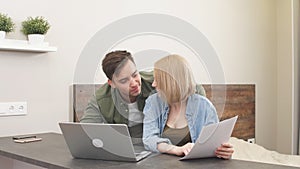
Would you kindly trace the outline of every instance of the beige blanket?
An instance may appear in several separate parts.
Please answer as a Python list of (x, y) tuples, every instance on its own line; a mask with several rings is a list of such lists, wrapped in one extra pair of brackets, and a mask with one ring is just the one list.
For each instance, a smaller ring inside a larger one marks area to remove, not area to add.
[(293, 166), (300, 167), (300, 156), (298, 155), (289, 155), (281, 154), (277, 152), (268, 150), (263, 147), (256, 144), (249, 143), (241, 139), (238, 139), (234, 137), (231, 137), (229, 141), (234, 147), (235, 152), (234, 153), (232, 157), (232, 159), (242, 160), (249, 161), (253, 161), (258, 162), (275, 164)]

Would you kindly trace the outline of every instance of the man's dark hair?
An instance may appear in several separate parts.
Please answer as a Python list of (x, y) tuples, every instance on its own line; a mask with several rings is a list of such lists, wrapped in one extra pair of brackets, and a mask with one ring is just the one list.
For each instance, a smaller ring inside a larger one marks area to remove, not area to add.
[(102, 61), (102, 67), (103, 71), (107, 77), (108, 79), (112, 80), (113, 75), (114, 73), (118, 74), (120, 70), (127, 61), (130, 60), (135, 64), (134, 60), (131, 54), (132, 53), (130, 53), (126, 51), (122, 51), (118, 50), (119, 51), (114, 51), (107, 54), (106, 54), (105, 58)]

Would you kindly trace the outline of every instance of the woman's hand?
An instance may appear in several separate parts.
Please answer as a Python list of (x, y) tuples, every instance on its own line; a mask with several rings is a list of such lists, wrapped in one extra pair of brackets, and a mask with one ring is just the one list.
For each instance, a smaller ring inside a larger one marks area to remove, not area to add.
[(180, 156), (184, 156), (188, 154), (190, 152), (194, 145), (194, 143), (186, 143), (185, 145), (181, 146), (176, 146), (173, 150), (175, 155)]
[(158, 148), (159, 151), (163, 153), (173, 154), (179, 156), (183, 156), (189, 153), (194, 145), (194, 143), (188, 143), (182, 146), (177, 146), (165, 143), (159, 143), (157, 148)]
[(234, 151), (233, 145), (232, 145), (229, 143), (225, 143), (223, 144), (219, 147), (216, 149), (215, 153), (218, 158), (229, 159), (230, 159)]

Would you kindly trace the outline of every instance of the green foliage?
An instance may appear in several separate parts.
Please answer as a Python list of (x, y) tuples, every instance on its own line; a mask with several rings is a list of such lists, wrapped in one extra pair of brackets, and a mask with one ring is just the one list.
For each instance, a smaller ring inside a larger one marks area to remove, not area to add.
[(34, 18), (32, 17), (28, 17), (27, 20), (23, 21), (22, 23), (22, 27), (21, 31), (26, 35), (31, 34), (46, 34), (49, 29), (50, 29), (50, 25), (46, 19), (45, 20), (42, 16), (38, 16)]
[(13, 20), (5, 14), (0, 13), (0, 31), (4, 31), (8, 33), (14, 31), (15, 24), (11, 21)]

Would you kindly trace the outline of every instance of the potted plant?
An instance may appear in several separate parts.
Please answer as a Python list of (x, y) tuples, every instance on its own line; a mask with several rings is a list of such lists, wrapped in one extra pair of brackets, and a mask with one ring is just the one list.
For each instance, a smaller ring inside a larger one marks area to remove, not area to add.
[(7, 32), (8, 33), (14, 31), (15, 24), (13, 22), (11, 18), (6, 15), (8, 14), (4, 14), (0, 13), (0, 39), (4, 39)]
[(43, 18), (45, 17), (39, 16), (38, 16), (34, 18), (32, 17), (28, 17), (27, 20), (23, 21), (22, 23), (22, 27), (21, 31), (26, 35), (28, 36), (29, 43), (34, 44), (44, 43), (43, 42), (44, 40), (44, 36), (50, 28), (50, 25), (46, 19)]

